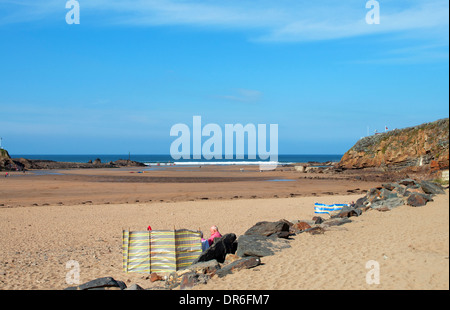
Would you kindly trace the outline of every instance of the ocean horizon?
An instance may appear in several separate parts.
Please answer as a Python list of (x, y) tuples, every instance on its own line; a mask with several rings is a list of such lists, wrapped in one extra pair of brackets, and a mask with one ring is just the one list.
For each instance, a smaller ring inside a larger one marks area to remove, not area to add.
[[(67, 154), (62, 155), (50, 154), (52, 155), (34, 154), (11, 154), (11, 158), (25, 158), (31, 160), (49, 160), (59, 162), (66, 162), (85, 163), (99, 159), (104, 163), (119, 160), (130, 160), (143, 163), (147, 165), (169, 165), (173, 164), (178, 165), (257, 165), (261, 163), (269, 163), (271, 160), (249, 159), (245, 155), (243, 159), (236, 159), (235, 156), (231, 159), (214, 159), (210, 160), (204, 159), (182, 159), (174, 160), (171, 155), (131, 154), (75, 154), (71, 155)], [(285, 155), (279, 155), (277, 164), (282, 165), (298, 163), (318, 162), (316, 163), (337, 162), (344, 156), (340, 154), (287, 154)]]

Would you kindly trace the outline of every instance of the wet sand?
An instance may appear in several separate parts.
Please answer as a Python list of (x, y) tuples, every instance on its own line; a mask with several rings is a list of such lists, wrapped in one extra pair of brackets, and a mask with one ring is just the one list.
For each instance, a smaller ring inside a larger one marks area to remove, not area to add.
[(12, 207), (25, 206), (95, 204), (115, 203), (158, 202), (231, 199), (246, 198), (276, 198), (302, 196), (312, 196), (360, 193), (380, 184), (374, 181), (362, 181), (344, 176), (335, 175), (304, 173), (297, 172), (290, 168), (280, 168), (275, 171), (269, 171), (259, 172), (258, 167), (251, 166), (245, 167), (243, 172), (240, 166), (204, 166), (200, 167), (172, 167), (165, 169), (159, 167), (143, 168), (58, 170), (18, 172), (10, 174), (8, 178), (0, 178), (0, 205)]

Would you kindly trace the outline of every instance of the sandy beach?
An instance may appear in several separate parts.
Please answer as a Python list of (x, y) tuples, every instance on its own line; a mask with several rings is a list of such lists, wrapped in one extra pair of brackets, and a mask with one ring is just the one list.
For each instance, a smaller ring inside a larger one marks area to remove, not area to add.
[(145, 168), (49, 170), (20, 172), (11, 172), (9, 178), (0, 178), (0, 206), (13, 207), (24, 206), (95, 204), (166, 202), (181, 201), (233, 199), (277, 198), (303, 196), (335, 195), (339, 194), (362, 193), (379, 184), (378, 180), (362, 181), (352, 176), (345, 175), (307, 174), (296, 172), (293, 168), (281, 167), (273, 171), (260, 172), (258, 166), (191, 166), (180, 166), (167, 168), (153, 167)]
[[(122, 272), (122, 229), (141, 230), (151, 225), (154, 230), (180, 228), (199, 229), (208, 234), (210, 225), (217, 224), (222, 234), (234, 233), (238, 236), (259, 221), (266, 221), (311, 219), (314, 215), (314, 203), (348, 203), (362, 197), (364, 191), (379, 185), (376, 181), (364, 182), (337, 176), (310, 178), (292, 171), (277, 171), (260, 173), (252, 169), (242, 172), (236, 167), (225, 173), (218, 173), (218, 167), (195, 172), (154, 170), (139, 175), (137, 170), (92, 170), (66, 171), (62, 174), (26, 175), (13, 174), (0, 180), (0, 288), (4, 290), (28, 290), (61, 289), (68, 287), (66, 276), (70, 270), (69, 261), (76, 261), (80, 267), (80, 283), (109, 275), (130, 285), (136, 283), (145, 288), (163, 286), (162, 282), (151, 283), (147, 275)], [(298, 234), (290, 241), (291, 247), (262, 259), (262, 265), (220, 278), (213, 277), (206, 285), (195, 286), (195, 290), (223, 289), (228, 290), (381, 289), (449, 289), (449, 195), (446, 189), (446, 194), (437, 196), (425, 206), (416, 208), (403, 206), (388, 212), (369, 211), (358, 217), (352, 217), (352, 223), (331, 229), (322, 235)], [(380, 284), (366, 284), (367, 261), (377, 261), (380, 267)]]

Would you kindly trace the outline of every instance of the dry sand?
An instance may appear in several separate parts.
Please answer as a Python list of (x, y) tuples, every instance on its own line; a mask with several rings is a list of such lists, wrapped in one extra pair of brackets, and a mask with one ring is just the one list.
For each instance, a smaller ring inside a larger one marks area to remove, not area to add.
[[(77, 261), (80, 268), (80, 283), (101, 277), (110, 276), (129, 285), (136, 283), (145, 288), (162, 286), (162, 282), (151, 283), (146, 275), (136, 274), (127, 274), (122, 271), (121, 234), (123, 228), (141, 230), (151, 225), (154, 230), (178, 228), (200, 229), (207, 233), (211, 224), (216, 224), (223, 233), (234, 233), (238, 236), (259, 221), (310, 219), (314, 216), (313, 202), (332, 203), (345, 203), (359, 198), (363, 194), (311, 196), (308, 190), (301, 192), (301, 183), (284, 192), (288, 195), (291, 190), (296, 189), (302, 197), (247, 199), (216, 199), (188, 201), (173, 201), (118, 204), (111, 199), (109, 204), (80, 204), (86, 197), (76, 197), (77, 190), (81, 190), (84, 181), (65, 181), (46, 179), (34, 179), (33, 186), (53, 192), (52, 201), (64, 200), (65, 205), (54, 205), (42, 206), (46, 196), (39, 191), (27, 190), (29, 180), (18, 181), (12, 178), (1, 181), (0, 212), (0, 289), (26, 290), (61, 289), (70, 286), (66, 281), (66, 276), (72, 266), (65, 265), (72, 260)], [(367, 289), (449, 289), (449, 191), (444, 195), (436, 196), (434, 201), (421, 208), (403, 206), (388, 212), (369, 211), (344, 226), (334, 228), (322, 235), (299, 234), (290, 241), (291, 247), (268, 257), (262, 257), (262, 265), (252, 269), (240, 271), (222, 278), (212, 278), (208, 284), (197, 286), (195, 290), (215, 289), (240, 290)], [(97, 187), (100, 182), (89, 182), (89, 191), (97, 191), (97, 197), (103, 199), (116, 189), (127, 199), (131, 199), (134, 193), (126, 194), (126, 189), (150, 184), (110, 182)], [(197, 183), (197, 191), (191, 198), (211, 194), (210, 189), (216, 187), (215, 195), (226, 196), (242, 183), (238, 182), (216, 182), (212, 183)], [(371, 269), (366, 267), (366, 263), (372, 260), (378, 262), (380, 267), (380, 284), (366, 284), (366, 275)], [(342, 184), (335, 180), (321, 180), (328, 185), (322, 187), (318, 193), (338, 190)], [(81, 186), (73, 192), (55, 194), (49, 187), (63, 187), (70, 188), (69, 183)], [(266, 190), (273, 197), (279, 186), (293, 186), (291, 182), (266, 182), (274, 185)], [(180, 191), (179, 195), (189, 195), (185, 186), (176, 182), (170, 185), (171, 193)], [(4, 196), (8, 189), (15, 190), (25, 197), (22, 201), (16, 198), (7, 200)], [(369, 183), (359, 184), (354, 182), (346, 184), (347, 188), (361, 188), (373, 186)], [(255, 181), (245, 181), (256, 189)], [(29, 205), (34, 198), (39, 206)], [(20, 193), (18, 182), (23, 182)], [(78, 204), (67, 205), (68, 200)], [(160, 189), (168, 187), (159, 183)], [(160, 197), (170, 200), (161, 193)]]

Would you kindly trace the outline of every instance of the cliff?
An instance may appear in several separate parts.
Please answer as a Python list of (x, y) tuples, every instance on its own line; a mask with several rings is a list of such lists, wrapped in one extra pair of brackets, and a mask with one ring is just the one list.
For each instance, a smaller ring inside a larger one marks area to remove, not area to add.
[(0, 149), (0, 159), (10, 159), (10, 156), (7, 150), (3, 149)]
[(432, 170), (448, 169), (449, 163), (449, 118), (445, 118), (437, 121), (403, 129), (398, 129), (384, 133), (362, 138), (349, 150), (345, 153), (337, 166), (346, 169), (381, 168), (394, 170), (413, 167), (428, 167)]
[(10, 156), (7, 150), (3, 149), (0, 149), (0, 170), (3, 170), (10, 166), (12, 163), (11, 157)]

